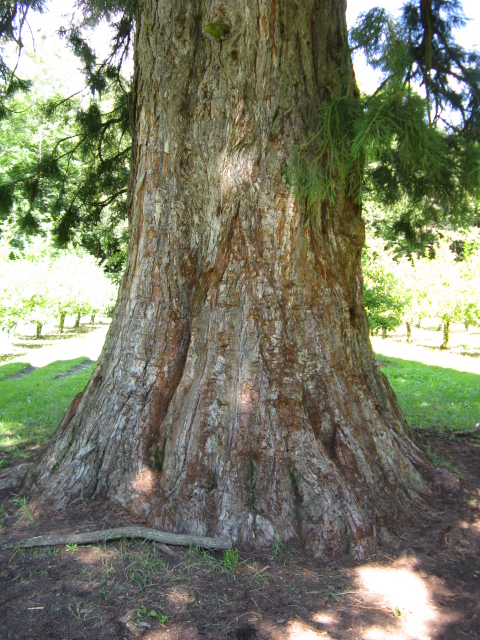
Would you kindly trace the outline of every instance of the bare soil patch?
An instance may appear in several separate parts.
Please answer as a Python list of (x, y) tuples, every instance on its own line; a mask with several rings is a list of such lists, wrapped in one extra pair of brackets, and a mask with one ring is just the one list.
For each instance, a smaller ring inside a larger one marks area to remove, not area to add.
[(71, 532), (140, 524), (115, 505), (79, 500), (65, 513), (30, 513), (27, 506), (13, 496), (3, 495), (3, 527), (0, 534), (0, 639), (5, 640), (26, 638), (97, 639), (261, 639), (283, 640), (298, 639), (439, 639), (480, 638), (480, 444), (439, 438), (424, 441), (457, 468), (462, 482), (459, 490), (440, 482), (429, 505), (416, 505), (388, 536), (379, 541), (376, 551), (360, 562), (346, 556), (333, 562), (314, 562), (299, 549), (278, 547), (259, 553), (239, 552), (239, 560), (227, 562), (221, 553), (175, 548), (175, 558), (162, 552), (151, 543), (124, 541), (73, 548), (18, 549), (15, 544), (24, 538), (47, 533)]
[(30, 366), (28, 366), (20, 372), (11, 376), (6, 379), (18, 379), (30, 374), (31, 373), (36, 370), (36, 367)]
[(65, 372), (61, 373), (57, 375), (52, 378), (53, 380), (67, 377), (74, 374), (89, 368), (94, 362), (88, 359), (83, 362)]

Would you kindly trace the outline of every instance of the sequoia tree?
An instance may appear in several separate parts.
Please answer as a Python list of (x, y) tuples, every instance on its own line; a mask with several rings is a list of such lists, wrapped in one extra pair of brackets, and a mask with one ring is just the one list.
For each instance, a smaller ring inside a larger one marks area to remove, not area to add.
[(239, 546), (269, 546), (274, 539), (299, 542), (315, 557), (348, 551), (360, 556), (372, 546), (377, 531), (429, 490), (420, 473), (429, 463), (411, 439), (391, 387), (377, 365), (369, 340), (367, 319), (362, 304), (361, 252), (365, 229), (357, 196), (338, 179), (334, 197), (311, 201), (295, 190), (287, 176), (293, 152), (315, 127), (319, 105), (333, 96), (357, 99), (357, 88), (348, 50), (344, 0), (140, 0), (136, 19), (135, 68), (131, 107), (133, 151), (129, 191), (130, 241), (125, 275), (105, 347), (86, 390), (76, 397), (45, 451), (27, 477), (27, 486), (39, 504), (66, 507), (74, 498), (97, 496), (116, 501), (158, 529), (228, 538)]

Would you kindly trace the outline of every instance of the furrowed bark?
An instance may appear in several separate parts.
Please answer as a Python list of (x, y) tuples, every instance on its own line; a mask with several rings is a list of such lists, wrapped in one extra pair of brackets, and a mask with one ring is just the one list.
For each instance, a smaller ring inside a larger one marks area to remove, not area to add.
[[(64, 506), (75, 496), (104, 495), (114, 499), (156, 527), (173, 532), (229, 538), (235, 545), (266, 547), (276, 538), (302, 543), (316, 557), (350, 551), (359, 556), (371, 547), (378, 529), (427, 491), (417, 468), (428, 463), (409, 438), (407, 426), (385, 377), (376, 365), (363, 306), (360, 255), (365, 233), (360, 209), (353, 200), (341, 194), (333, 205), (296, 199), (284, 175), (294, 149), (316, 125), (318, 103), (333, 93), (355, 95), (356, 87), (347, 50), (344, 0), (230, 0), (222, 3), (204, 0), (141, 0), (137, 24), (133, 116), (135, 133), (129, 204), (131, 238), (126, 272), (103, 354), (85, 392), (66, 415), (48, 449), (29, 478), (40, 503)], [(222, 23), (228, 27), (216, 38), (209, 25)]]

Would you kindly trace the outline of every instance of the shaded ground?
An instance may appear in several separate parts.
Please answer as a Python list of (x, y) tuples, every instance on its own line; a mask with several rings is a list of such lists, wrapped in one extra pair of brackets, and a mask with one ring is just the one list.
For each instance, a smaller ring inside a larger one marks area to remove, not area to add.
[(479, 443), (436, 439), (427, 443), (458, 469), (462, 479), (460, 491), (444, 483), (428, 507), (413, 508), (408, 519), (400, 522), (388, 540), (380, 544), (375, 554), (360, 563), (347, 557), (328, 564), (313, 562), (299, 550), (277, 546), (262, 554), (223, 555), (194, 549), (175, 549), (177, 557), (166, 555), (152, 544), (122, 541), (105, 545), (20, 550), (14, 545), (18, 540), (47, 532), (78, 531), (131, 524), (130, 518), (118, 508), (78, 501), (67, 513), (32, 514), (23, 501), (3, 495), (3, 528), (0, 533), (0, 638), (4, 640), (26, 638), (97, 639), (266, 639), (279, 640), (302, 639), (439, 639), (480, 638), (480, 447)]

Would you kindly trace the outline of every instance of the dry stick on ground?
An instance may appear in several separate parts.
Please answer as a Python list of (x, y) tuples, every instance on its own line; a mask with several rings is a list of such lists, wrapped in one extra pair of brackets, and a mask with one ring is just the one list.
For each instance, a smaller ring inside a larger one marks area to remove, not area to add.
[(176, 546), (187, 546), (194, 545), (214, 550), (222, 550), (231, 549), (231, 541), (192, 535), (164, 532), (145, 527), (140, 527), (130, 526), (111, 529), (79, 533), (40, 536), (26, 540), (17, 545), (24, 548), (43, 546), (53, 546), (69, 544), (85, 544), (103, 542), (110, 540), (124, 538), (138, 538)]
[(453, 435), (458, 436), (468, 436), (480, 431), (480, 423), (479, 421), (472, 429), (454, 432), (453, 431)]

